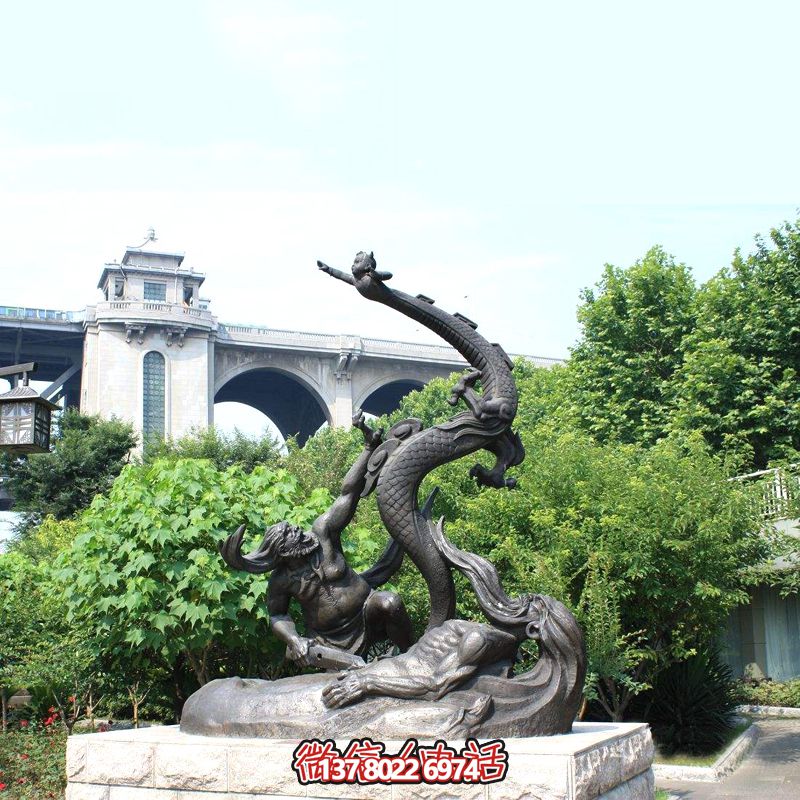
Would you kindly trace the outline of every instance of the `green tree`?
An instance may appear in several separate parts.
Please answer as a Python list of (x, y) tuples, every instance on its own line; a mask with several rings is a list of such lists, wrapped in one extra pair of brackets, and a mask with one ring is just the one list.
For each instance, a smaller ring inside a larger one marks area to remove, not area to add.
[(727, 481), (724, 466), (708, 453), (700, 437), (664, 439), (652, 447), (595, 443), (584, 432), (556, 430), (544, 425), (533, 431), (520, 431), (529, 456), (519, 470), (519, 490), (493, 494), (485, 489), (467, 501), (465, 515), (448, 526), (456, 543), (488, 556), (498, 567), (509, 592), (541, 591), (561, 598), (574, 608), (586, 630), (593, 680), (589, 687), (613, 719), (622, 719), (633, 696), (667, 666), (682, 659), (715, 636), (732, 608), (747, 601), (743, 568), (764, 562), (770, 555), (768, 540), (758, 535), (758, 525), (744, 487)]
[(687, 266), (677, 263), (659, 247), (655, 247), (627, 270), (608, 265), (595, 290), (585, 289), (577, 316), (582, 328), (582, 338), (573, 350), (568, 366), (573, 384), (570, 398), (583, 426), (599, 441), (613, 440), (651, 444), (664, 435), (668, 427), (669, 413), (675, 390), (673, 376), (683, 362), (685, 337), (694, 327), (695, 284)]
[[(633, 697), (671, 663), (679, 661), (716, 635), (732, 607), (745, 601), (746, 568), (763, 564), (770, 554), (770, 541), (755, 534), (759, 527), (746, 486), (728, 482), (725, 464), (710, 454), (701, 436), (668, 435), (651, 447), (609, 441), (601, 444), (581, 428), (569, 396), (573, 388), (568, 368), (542, 370), (520, 361), (514, 369), (521, 396), (516, 425), (528, 453), (525, 462), (515, 471), (520, 485), (516, 491), (478, 489), (467, 473), (473, 459), (489, 463), (491, 457), (482, 453), (436, 469), (425, 481), (419, 493), (424, 497), (434, 485), (440, 488), (434, 512), (446, 516), (446, 531), (456, 545), (488, 557), (497, 565), (509, 593), (544, 592), (566, 601), (575, 611), (586, 631), (590, 660), (588, 691), (616, 720), (622, 718)], [(441, 380), (409, 396), (385, 424), (411, 414), (431, 423), (445, 419), (454, 412), (446, 402), (452, 380)], [(427, 616), (427, 591), (414, 567), (407, 562), (395, 582), (415, 623), (422, 624)], [(353, 523), (376, 541), (384, 532), (373, 505), (363, 503)], [(460, 581), (457, 612), (463, 617), (481, 619), (470, 588)]]
[(241, 466), (245, 472), (251, 472), (256, 466), (276, 464), (280, 457), (280, 446), (277, 440), (268, 434), (258, 437), (251, 437), (236, 428), (232, 434), (226, 434), (212, 426), (205, 428), (194, 428), (186, 435), (177, 439), (156, 439), (148, 443), (144, 456), (145, 463), (151, 463), (160, 458), (166, 458), (175, 460), (183, 458), (209, 459), (219, 471), (235, 465)]
[(207, 460), (179, 459), (126, 467), (107, 495), (97, 497), (78, 522), (81, 530), (56, 574), (66, 589), (73, 620), (91, 627), (112, 670), (125, 670), (144, 692), (142, 677), (165, 668), (180, 684), (185, 663), (200, 686), (222, 674), (272, 674), (282, 655), (268, 629), (265, 602), (267, 577), (246, 575), (227, 569), (216, 548), (239, 524), (247, 524), (252, 538), (266, 526), (284, 518), (305, 526), (326, 507), (331, 497), (321, 489), (304, 501), (298, 496), (296, 480), (284, 471), (257, 467), (248, 475), (238, 466), (219, 471)]
[(0, 554), (0, 648), (0, 706), (2, 714), (2, 731), (6, 733), (7, 715), (7, 700), (11, 693), (24, 686), (24, 680), (21, 674), (28, 652), (29, 643), (30, 605), (29, 593), (36, 584), (38, 575), (35, 565), (28, 559), (17, 553)]
[(743, 469), (763, 469), (773, 460), (795, 460), (800, 452), (800, 266), (800, 223), (786, 223), (771, 232), (769, 242), (757, 237), (755, 251), (745, 257), (737, 251), (731, 267), (722, 271), (703, 286), (698, 295), (696, 329), (686, 338), (686, 354), (676, 382), (677, 396), (676, 427), (701, 431), (715, 450), (734, 454)]
[(287, 441), (288, 453), (281, 459), (281, 465), (298, 480), (300, 491), (307, 494), (317, 489), (325, 489), (332, 495), (337, 494), (343, 478), (350, 466), (363, 448), (363, 438), (357, 430), (352, 428), (347, 429), (324, 427), (309, 438), (303, 447), (299, 446), (293, 437)]
[(21, 688), (29, 689), (41, 706), (55, 705), (68, 733), (79, 718), (94, 707), (98, 698), (96, 690), (102, 675), (88, 629), (67, 619), (67, 606), (59, 585), (53, 579), (50, 561), (35, 562), (18, 551), (0, 555), (0, 631), (0, 692), (3, 698), (3, 721), (5, 730), (5, 703), (8, 692)]
[(77, 522), (73, 519), (63, 520), (57, 520), (52, 516), (46, 516), (37, 526), (30, 529), (23, 538), (14, 541), (11, 550), (25, 556), (35, 563), (41, 563), (52, 564), (55, 557), (69, 547), (77, 534), (78, 530)]
[(129, 459), (129, 454), (137, 440), (130, 425), (118, 420), (104, 420), (99, 417), (83, 415), (73, 410), (67, 410), (61, 415), (51, 452), (14, 459), (5, 456), (5, 470), (9, 477), (9, 489), (14, 498), (14, 510), (23, 513), (22, 532), (27, 532), (48, 515), (60, 520), (68, 518), (90, 505), (94, 496), (107, 490)]

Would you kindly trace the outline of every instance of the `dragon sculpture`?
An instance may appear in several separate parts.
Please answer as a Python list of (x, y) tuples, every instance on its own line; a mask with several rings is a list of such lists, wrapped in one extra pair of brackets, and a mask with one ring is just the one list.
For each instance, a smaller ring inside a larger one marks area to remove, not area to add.
[[(362, 497), (376, 489), (377, 503), (382, 521), (392, 538), (401, 544), (426, 581), (431, 605), (428, 628), (434, 628), (455, 614), (455, 590), (450, 568), (434, 544), (429, 519), (419, 508), (418, 491), (423, 478), (436, 467), (483, 449), (494, 454), (496, 461), (490, 470), (477, 463), (469, 473), (482, 485), (498, 488), (515, 486), (514, 478), (505, 478), (506, 470), (521, 463), (526, 455), (520, 439), (511, 427), (517, 411), (518, 397), (510, 359), (499, 344), (492, 344), (477, 332), (475, 323), (460, 314), (451, 314), (436, 307), (433, 300), (423, 295), (412, 296), (387, 286), (391, 273), (378, 271), (373, 253), (358, 252), (350, 275), (318, 261), (319, 269), (355, 287), (362, 296), (390, 307), (424, 325), (450, 344), (468, 361), (473, 369), (454, 386), (448, 401), (453, 407), (463, 398), (468, 410), (439, 425), (424, 429), (418, 419), (405, 420), (393, 426), (383, 444), (375, 450), (367, 466), (367, 477)], [(480, 380), (481, 395), (474, 390)]]
[[(266, 536), (259, 549), (247, 556), (241, 555), (242, 528), (222, 546), (223, 555), (232, 567), (256, 572), (275, 567), (274, 551), (286, 556), (270, 583), (270, 617), (286, 627), (285, 607), (279, 604), (282, 569), (305, 576), (304, 613), (312, 622), (324, 606), (318, 596), (312, 604), (306, 591), (313, 571), (325, 598), (347, 576), (363, 607), (355, 613), (353, 624), (381, 618), (387, 630), (405, 619), (401, 601), (387, 592), (369, 592), (391, 577), (407, 552), (427, 583), (431, 607), (427, 631), (414, 643), (405, 642), (400, 654), (342, 666), (322, 664), (339, 672), (297, 675), (273, 681), (233, 678), (212, 681), (187, 700), (180, 725), (185, 732), (207, 735), (344, 737), (371, 735), (379, 738), (552, 735), (569, 731), (581, 700), (586, 668), (584, 639), (578, 623), (564, 604), (544, 595), (507, 596), (495, 567), (481, 556), (457, 549), (445, 536), (443, 522), (431, 519), (435, 490), (420, 509), (418, 497), (421, 482), (434, 468), (485, 448), (496, 457), (491, 469), (475, 464), (470, 473), (481, 485), (498, 488), (516, 486), (505, 470), (522, 462), (526, 452), (512, 427), (519, 401), (508, 355), (476, 332), (474, 323), (459, 314), (447, 314), (422, 295), (414, 297), (386, 287), (391, 274), (378, 271), (372, 253), (358, 253), (350, 275), (318, 262), (319, 269), (353, 286), (368, 299), (385, 304), (433, 330), (462, 354), (472, 367), (454, 386), (448, 401), (455, 407), (462, 399), (468, 409), (445, 422), (425, 429), (417, 418), (396, 423), (385, 436), (369, 428), (359, 414), (353, 422), (364, 431), (365, 448), (344, 479), (341, 495), (307, 534), (298, 530)], [(353, 515), (358, 499), (376, 491), (378, 510), (392, 540), (375, 567), (359, 576), (351, 572), (338, 548), (338, 535)], [(454, 568), (469, 580), (479, 605), (490, 624), (455, 618)], [(515, 675), (514, 667), (520, 645), (529, 638), (536, 642), (539, 655), (532, 669)], [(320, 645), (319, 637), (303, 641), (290, 630), (289, 650), (308, 644), (308, 655)], [(319, 543), (302, 563), (293, 546), (317, 537)], [(326, 541), (338, 554), (330, 563), (319, 560)], [(343, 644), (338, 658), (353, 657), (354, 649)]]

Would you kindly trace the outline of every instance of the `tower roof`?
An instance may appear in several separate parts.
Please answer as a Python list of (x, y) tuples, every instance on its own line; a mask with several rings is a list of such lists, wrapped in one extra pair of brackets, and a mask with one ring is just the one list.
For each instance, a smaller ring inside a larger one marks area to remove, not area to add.
[(196, 278), (199, 285), (205, 281), (205, 275), (190, 269), (183, 268), (182, 264), (185, 256), (183, 252), (173, 252), (151, 249), (127, 247), (121, 263), (109, 263), (105, 265), (98, 284), (98, 288), (103, 289), (108, 278), (109, 273), (113, 271), (128, 272), (135, 272), (154, 275), (175, 274)]

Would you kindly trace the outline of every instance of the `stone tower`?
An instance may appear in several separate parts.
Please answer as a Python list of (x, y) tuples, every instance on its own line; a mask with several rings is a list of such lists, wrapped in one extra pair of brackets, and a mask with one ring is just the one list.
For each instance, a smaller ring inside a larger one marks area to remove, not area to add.
[(206, 276), (183, 267), (184, 254), (129, 247), (120, 263), (106, 264), (98, 284), (105, 299), (86, 309), (84, 353), (80, 408), (83, 413), (118, 417), (130, 422), (145, 439), (151, 434), (178, 438), (194, 426), (207, 426), (213, 419), (213, 388), (214, 334), (218, 324), (198, 292)]

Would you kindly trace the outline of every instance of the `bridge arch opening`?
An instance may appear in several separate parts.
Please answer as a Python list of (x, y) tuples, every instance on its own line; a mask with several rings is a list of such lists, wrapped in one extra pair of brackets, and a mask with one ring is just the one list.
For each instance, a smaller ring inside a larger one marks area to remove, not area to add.
[(279, 450), (286, 452), (285, 439), (270, 418), (254, 407), (237, 402), (228, 401), (214, 404), (214, 426), (217, 431), (227, 436), (232, 436), (237, 431), (252, 439), (260, 439), (267, 436), (274, 440)]
[(421, 389), (425, 384), (419, 380), (402, 379), (386, 383), (373, 390), (361, 401), (360, 406), (366, 413), (378, 416), (392, 412), (398, 408), (403, 398), (412, 391)]
[(284, 439), (294, 435), (302, 446), (320, 427), (330, 422), (328, 409), (320, 397), (310, 386), (294, 376), (277, 370), (265, 368), (256, 368), (236, 375), (221, 386), (214, 396), (214, 403), (241, 403), (256, 409), (268, 418)]

